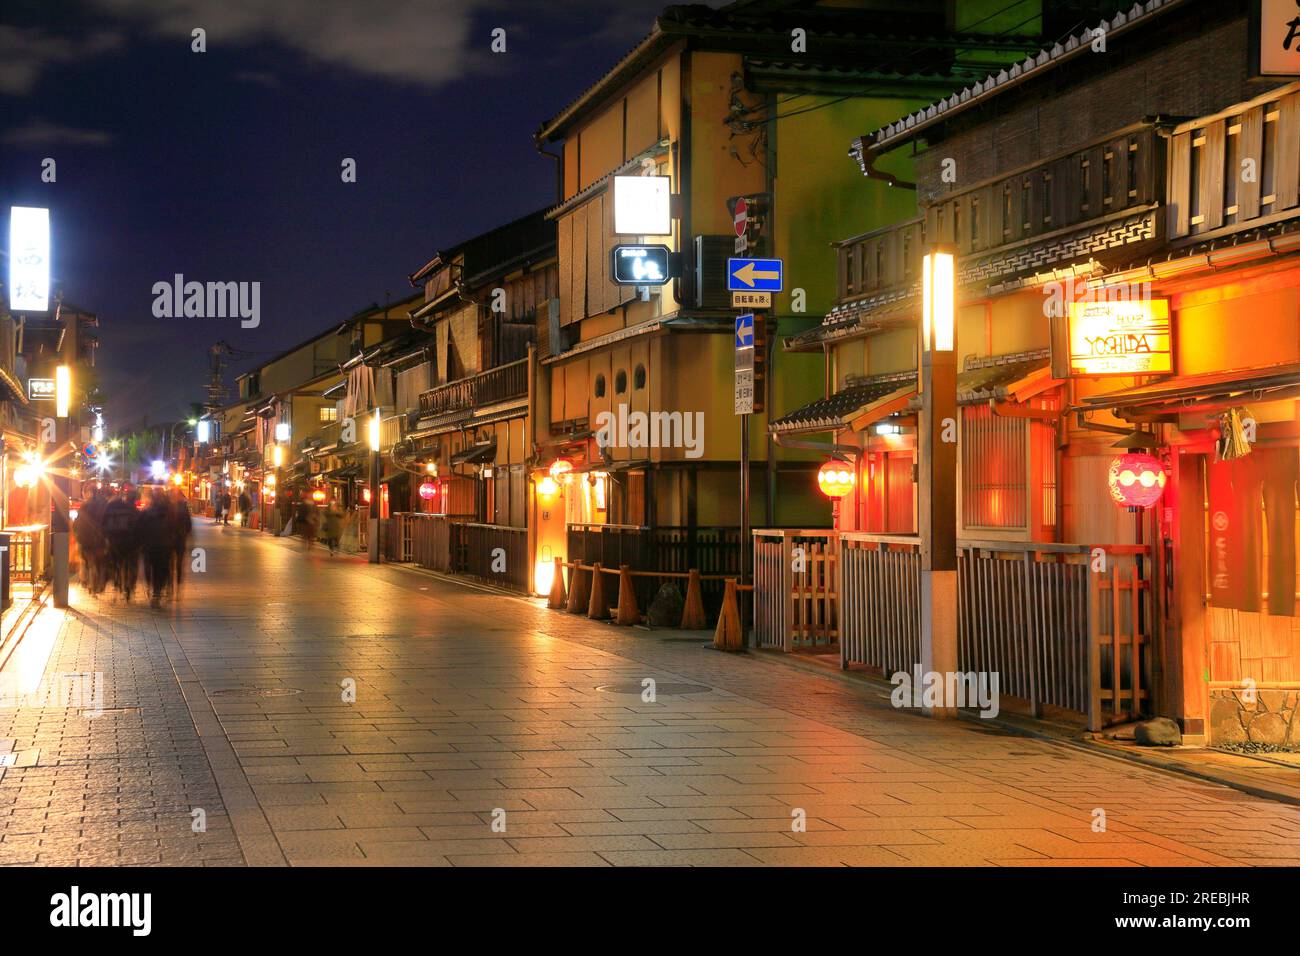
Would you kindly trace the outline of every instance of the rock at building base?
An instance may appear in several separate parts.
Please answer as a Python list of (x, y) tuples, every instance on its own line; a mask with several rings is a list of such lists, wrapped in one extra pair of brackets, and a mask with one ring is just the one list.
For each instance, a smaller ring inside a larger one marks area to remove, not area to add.
[(648, 609), (646, 615), (648, 624), (653, 627), (677, 627), (681, 620), (684, 606), (684, 600), (680, 591), (674, 582), (666, 582), (657, 592)]
[(1176, 722), (1169, 718), (1160, 717), (1138, 723), (1134, 729), (1134, 736), (1137, 743), (1143, 746), (1176, 746), (1182, 743), (1181, 733)]

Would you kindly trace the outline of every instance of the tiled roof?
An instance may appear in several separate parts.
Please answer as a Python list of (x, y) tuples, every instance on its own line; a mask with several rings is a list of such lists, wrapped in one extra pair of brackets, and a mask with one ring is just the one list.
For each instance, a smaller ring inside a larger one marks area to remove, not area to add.
[(1050, 363), (1050, 352), (1046, 349), (968, 360), (966, 369), (959, 373), (957, 382), (958, 402), (964, 404), (980, 403), (993, 399), (1000, 400), (1007, 397), (1009, 387), (1028, 376), (1047, 367)]
[[(860, 162), (863, 151), (890, 148), (911, 139), (923, 129), (973, 105), (981, 103), (1030, 77), (1036, 77), (1067, 60), (1088, 52), (1095, 35), (1094, 31), (1103, 24), (1085, 28), (1079, 34), (1070, 36), (1066, 41), (1041, 50), (1008, 68), (1004, 68), (967, 88), (944, 98), (860, 138), (854, 144), (851, 152)], [(1170, 9), (1186, 4), (1189, 0), (1146, 0), (1146, 3), (1134, 3), (1126, 12), (1122, 10), (1105, 23), (1107, 37), (1121, 31), (1126, 31)]]
[(905, 372), (871, 377), (858, 381), (826, 398), (815, 401), (773, 421), (768, 429), (775, 432), (799, 431), (820, 429), (827, 430), (847, 427), (848, 421), (861, 409), (915, 383), (917, 374)]

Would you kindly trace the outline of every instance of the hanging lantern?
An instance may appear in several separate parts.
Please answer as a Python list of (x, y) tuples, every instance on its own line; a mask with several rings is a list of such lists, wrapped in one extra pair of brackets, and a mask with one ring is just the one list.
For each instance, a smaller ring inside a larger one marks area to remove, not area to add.
[(372, 498), (372, 494), (371, 490), (368, 486), (362, 487), (362, 495), (363, 501), (367, 504), (371, 502)]
[(1119, 504), (1129, 508), (1146, 508), (1155, 504), (1160, 498), (1168, 480), (1163, 464), (1157, 456), (1140, 452), (1133, 452), (1118, 456), (1110, 462), (1107, 479), (1111, 496)]
[(421, 499), (425, 500), (429, 500), (435, 497), (437, 493), (437, 486), (432, 482), (426, 481), (421, 483), (418, 489), (418, 493)]
[(326, 498), (326, 493), (323, 489), (317, 488), (312, 493), (312, 498), (314, 502), (319, 503), (324, 502)]
[(837, 499), (851, 493), (855, 484), (855, 474), (852, 465), (848, 462), (838, 459), (831, 459), (823, 464), (819, 470), (817, 478), (818, 485), (823, 494), (830, 498)]
[(551, 478), (558, 481), (564, 476), (570, 474), (573, 470), (573, 463), (567, 459), (559, 458), (550, 466), (549, 473)]

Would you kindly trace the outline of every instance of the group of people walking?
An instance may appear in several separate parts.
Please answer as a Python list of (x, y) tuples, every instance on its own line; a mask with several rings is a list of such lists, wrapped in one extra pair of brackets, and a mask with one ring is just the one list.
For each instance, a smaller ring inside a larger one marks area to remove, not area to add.
[(237, 497), (233, 497), (229, 491), (224, 491), (216, 501), (215, 523), (229, 525), (233, 507), (238, 506), (237, 515), (243, 528), (248, 526), (250, 514), (253, 508), (252, 500), (246, 491), (240, 491)]
[(170, 494), (164, 488), (149, 488), (142, 499), (139, 489), (130, 488), (111, 496), (101, 488), (95, 488), (79, 510), (72, 528), (80, 553), (87, 588), (91, 594), (100, 595), (111, 583), (129, 603), (135, 593), (142, 565), (151, 606), (160, 608), (164, 592), (170, 590), (174, 597), (179, 597), (192, 527), (192, 521), (187, 500), (178, 488)]

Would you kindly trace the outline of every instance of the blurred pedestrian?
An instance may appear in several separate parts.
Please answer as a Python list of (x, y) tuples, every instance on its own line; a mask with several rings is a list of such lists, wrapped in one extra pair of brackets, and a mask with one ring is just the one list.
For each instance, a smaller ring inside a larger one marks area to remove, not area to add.
[(90, 499), (83, 503), (72, 528), (80, 552), (85, 586), (91, 595), (101, 594), (107, 582), (108, 543), (104, 533), (103, 520), (107, 499), (101, 487), (94, 487)]
[(232, 497), (229, 491), (225, 490), (221, 495), (218, 502), (218, 513), (217, 520), (224, 525), (228, 525), (232, 503)]
[(151, 495), (146, 506), (140, 513), (140, 537), (144, 558), (145, 580), (150, 596), (150, 607), (160, 607), (163, 592), (170, 580), (171, 562), (174, 551), (173, 542), (173, 509), (164, 491), (155, 490)]
[(252, 507), (252, 501), (249, 495), (246, 491), (241, 491), (238, 497), (238, 506), (239, 510), (241, 527), (248, 527), (250, 514)]
[(323, 535), (325, 543), (329, 550), (330, 556), (334, 555), (339, 546), (343, 524), (343, 517), (335, 502), (330, 502), (326, 507), (323, 520)]
[(107, 543), (107, 573), (128, 604), (133, 595), (137, 580), (140, 555), (139, 516), (136, 506), (139, 494), (133, 488), (112, 498), (104, 508), (103, 527)]
[(172, 544), (173, 554), (172, 571), (175, 599), (179, 601), (186, 562), (188, 558), (189, 542), (192, 531), (192, 519), (188, 502), (181, 490), (177, 489), (174, 493), (172, 503)]

